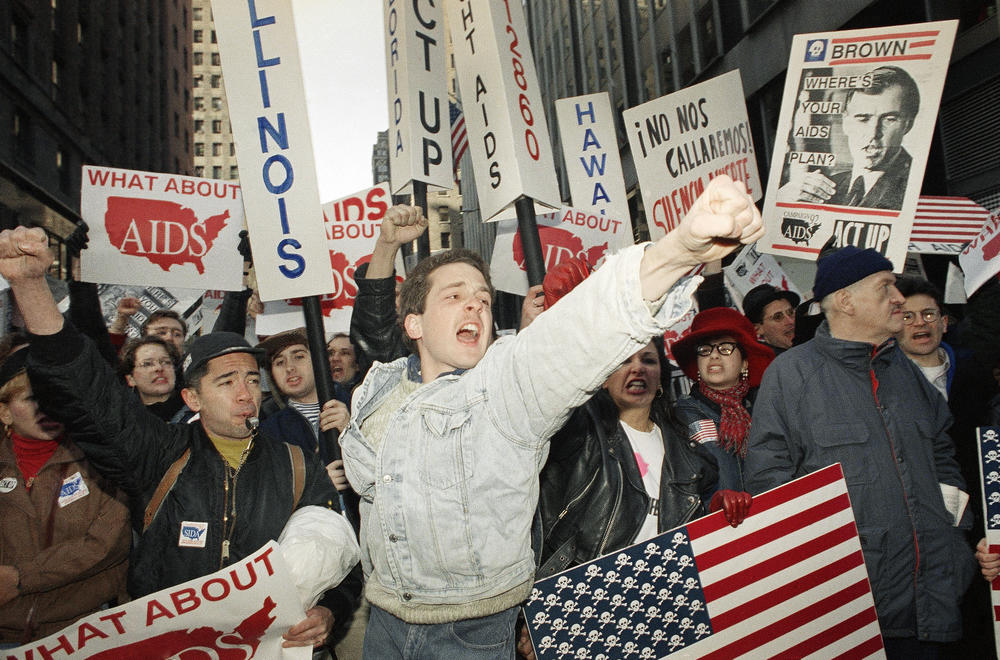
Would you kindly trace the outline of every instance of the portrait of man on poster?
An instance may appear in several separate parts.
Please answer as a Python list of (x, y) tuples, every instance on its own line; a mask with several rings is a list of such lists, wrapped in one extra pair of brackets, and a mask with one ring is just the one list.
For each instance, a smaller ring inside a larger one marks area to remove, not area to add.
[(852, 206), (881, 209), (900, 210), (905, 195), (912, 159), (901, 142), (912, 128), (919, 109), (920, 94), (917, 84), (907, 72), (896, 66), (881, 66), (869, 72), (870, 86), (848, 89), (844, 98), (842, 118), (842, 131), (851, 160), (850, 167), (833, 172), (820, 169), (811, 170), (790, 168), (788, 179), (778, 190), (778, 201)]

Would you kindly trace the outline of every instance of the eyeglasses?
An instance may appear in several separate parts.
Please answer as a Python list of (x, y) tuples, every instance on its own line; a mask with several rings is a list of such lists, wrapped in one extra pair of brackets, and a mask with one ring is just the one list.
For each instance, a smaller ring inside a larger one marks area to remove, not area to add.
[[(936, 321), (940, 318), (941, 314), (938, 310), (929, 308), (921, 311), (919, 313), (920, 318), (926, 323), (932, 323)], [(909, 311), (904, 311), (902, 314), (902, 319), (905, 325), (911, 325), (916, 321), (917, 313)]]
[(173, 361), (168, 358), (163, 358), (155, 360), (151, 359), (145, 360), (136, 364), (136, 368), (149, 369), (153, 369), (158, 367), (169, 368), (173, 367)]
[(787, 318), (794, 319), (795, 315), (795, 310), (792, 306), (786, 310), (779, 311), (769, 316), (765, 317), (765, 320), (769, 320), (773, 322), (780, 322), (787, 317)]
[(701, 344), (696, 347), (696, 354), (702, 357), (709, 357), (716, 349), (721, 356), (729, 356), (738, 348), (738, 344), (731, 342), (721, 342), (713, 344)]

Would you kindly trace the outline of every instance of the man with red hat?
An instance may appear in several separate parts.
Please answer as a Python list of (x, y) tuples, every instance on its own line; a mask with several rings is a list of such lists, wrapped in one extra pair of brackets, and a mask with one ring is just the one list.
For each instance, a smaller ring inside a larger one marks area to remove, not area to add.
[(962, 635), (959, 603), (974, 574), (973, 556), (962, 531), (972, 526), (972, 515), (961, 505), (946, 505), (946, 500), (959, 502), (966, 488), (947, 432), (952, 420), (944, 399), (897, 346), (894, 336), (903, 329), (903, 298), (896, 286), (892, 263), (875, 250), (847, 246), (819, 260), (813, 292), (826, 317), (812, 340), (790, 349), (766, 370), (755, 405), (745, 469), (748, 490), (756, 494), (839, 461), (843, 468), (888, 658), (938, 657), (941, 643), (959, 639)]

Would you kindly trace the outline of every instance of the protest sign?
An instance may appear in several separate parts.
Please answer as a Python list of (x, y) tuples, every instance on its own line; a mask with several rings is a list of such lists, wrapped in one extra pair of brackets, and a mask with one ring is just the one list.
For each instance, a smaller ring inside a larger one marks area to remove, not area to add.
[(754, 497), (752, 510), (739, 527), (731, 529), (721, 511), (536, 583), (524, 611), (537, 658), (595, 657), (598, 651), (609, 657), (663, 658), (672, 656), (698, 658), (771, 657), (802, 658), (814, 653), (819, 657), (884, 657), (880, 629), (846, 485), (838, 463)]
[[(983, 493), (983, 504), (985, 535), (989, 553), (1000, 553), (1000, 427), (979, 427), (977, 431), (977, 447), (979, 458), (981, 492)], [(1000, 654), (1000, 591), (995, 587), (990, 590), (992, 605), (992, 619), (994, 623), (995, 644), (998, 654)]]
[(298, 45), (291, 3), (273, 1), (213, 0), (212, 5), (227, 96), (237, 101), (228, 104), (245, 200), (247, 222), (262, 301), (328, 293), (335, 288), (323, 239), (323, 223)]
[(564, 159), (564, 166), (569, 183), (572, 206), (585, 212), (628, 221), (627, 231), (617, 234), (622, 242), (611, 246), (618, 249), (633, 243), (631, 222), (622, 166), (618, 149), (615, 121), (608, 92), (600, 93), (556, 100), (555, 106)]
[(959, 254), (968, 243), (977, 237), (989, 217), (988, 211), (968, 198), (958, 197), (920, 196), (918, 202), (908, 248), (908, 253), (933, 254)]
[(446, 3), (447, 15), (454, 52), (456, 74), (461, 94), (482, 219), (493, 220), (522, 195), (550, 208), (558, 208), (561, 204), (547, 124), (522, 4), (508, 0), (464, 0)]
[(791, 291), (798, 295), (802, 298), (801, 293), (772, 256), (758, 252), (756, 243), (747, 246), (740, 252), (730, 265), (723, 269), (731, 293), (734, 293), (735, 303), (740, 304), (743, 298), (751, 289), (762, 284), (769, 284), (779, 289)]
[(282, 649), (282, 634), (304, 618), (303, 607), (293, 579), (273, 540), (247, 558), (210, 575), (183, 583), (118, 607), (97, 612), (44, 639), (4, 652), (6, 660), (36, 660), (42, 658), (86, 658), (92, 660), (115, 660), (123, 658), (228, 658), (235, 660), (255, 658), (309, 659), (313, 650), (308, 647)]
[(234, 291), (241, 288), (242, 258), (236, 249), (243, 224), (243, 205), (238, 183), (175, 175), (126, 170), (86, 165), (82, 169), (81, 216), (89, 226), (89, 245), (81, 254), (81, 278), (87, 282), (202, 288), (213, 287)]
[(713, 177), (724, 174), (745, 184), (753, 199), (758, 200), (762, 193), (740, 75), (737, 70), (626, 110), (623, 116), (640, 186), (651, 239), (656, 240), (675, 228)]
[(452, 153), (450, 147), (450, 118), (447, 88), (446, 36), (442, 5), (431, 2), (398, 2), (394, 0), (384, 0), (383, 8), (390, 125), (389, 130), (389, 147), (391, 187), (393, 193), (407, 192), (411, 181), (420, 181), (442, 189), (450, 189), (453, 185)]
[(814, 260), (832, 234), (838, 248), (848, 244), (875, 249), (898, 265), (904, 261), (957, 24), (957, 20), (912, 25), (798, 35), (793, 40), (763, 214), (766, 231), (758, 249), (774, 254)]
[(959, 264), (965, 275), (965, 289), (967, 297), (971, 297), (974, 292), (1000, 271), (1000, 209), (996, 209), (989, 216), (978, 235), (964, 248), (959, 256)]
[[(538, 216), (537, 223), (546, 270), (569, 258), (577, 257), (585, 260), (593, 267), (606, 255), (613, 252), (622, 241), (622, 234), (631, 234), (630, 223), (626, 220), (618, 220), (569, 207), (564, 207), (559, 211)], [(499, 221), (490, 268), (492, 282), (497, 289), (520, 295), (526, 295), (529, 287), (525, 263), (525, 256), (515, 219)]]
[[(324, 205), (323, 210), (328, 250), (328, 262), (331, 266), (334, 279), (333, 292), (320, 296), (325, 332), (345, 332), (349, 330), (350, 320), (357, 291), (353, 273), (360, 265), (369, 261), (379, 234), (382, 221), (391, 204), (391, 197), (387, 182)], [(265, 335), (304, 326), (301, 298), (266, 302), (264, 314), (257, 317), (256, 325), (258, 334)], [(396, 271), (399, 276), (403, 271), (401, 256), (397, 256)]]
[[(153, 312), (167, 309), (176, 311), (183, 319), (185, 314), (197, 301), (201, 293), (197, 290), (173, 289), (152, 286), (146, 287), (109, 284), (99, 284), (98, 293), (101, 305), (101, 312), (106, 325), (111, 325), (117, 313), (117, 303), (124, 297), (136, 297), (139, 301), (139, 310), (129, 318), (125, 328), (125, 334), (130, 338), (139, 338), (142, 326)], [(198, 328), (189, 324), (188, 337)]]

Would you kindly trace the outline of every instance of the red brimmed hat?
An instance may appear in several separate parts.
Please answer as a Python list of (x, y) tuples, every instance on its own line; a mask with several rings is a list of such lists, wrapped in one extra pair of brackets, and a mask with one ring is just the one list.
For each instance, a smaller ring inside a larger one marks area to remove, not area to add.
[(775, 357), (773, 350), (756, 340), (754, 327), (748, 318), (734, 309), (725, 307), (714, 307), (701, 312), (694, 317), (690, 332), (672, 345), (671, 351), (681, 370), (692, 380), (698, 380), (698, 372), (696, 348), (700, 344), (719, 336), (729, 335), (739, 344), (748, 363), (748, 380), (751, 387), (759, 386), (764, 370)]

